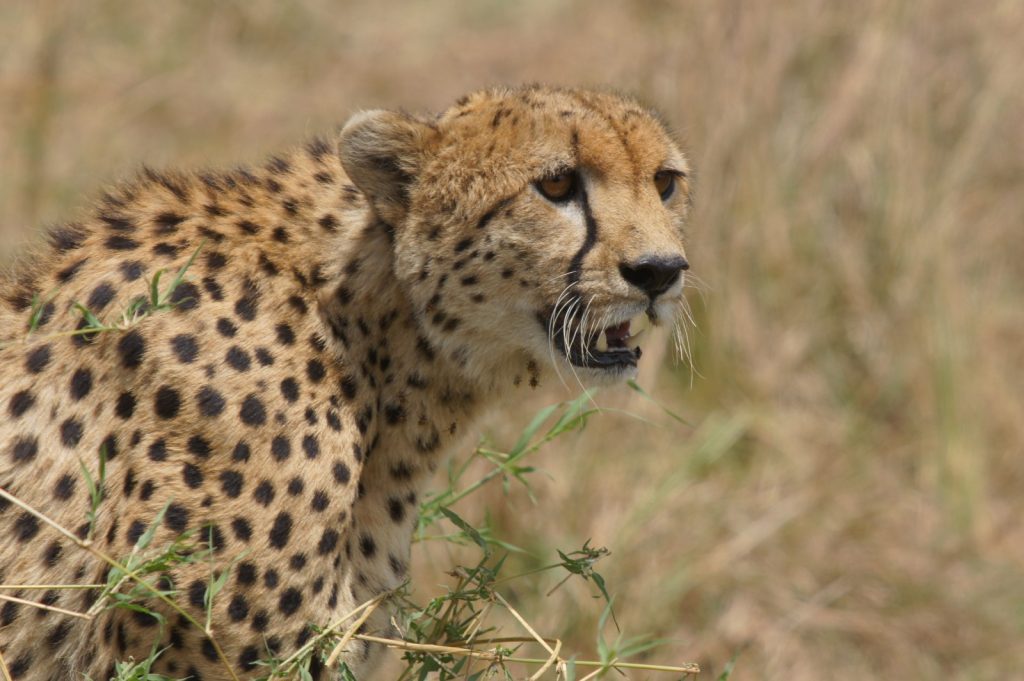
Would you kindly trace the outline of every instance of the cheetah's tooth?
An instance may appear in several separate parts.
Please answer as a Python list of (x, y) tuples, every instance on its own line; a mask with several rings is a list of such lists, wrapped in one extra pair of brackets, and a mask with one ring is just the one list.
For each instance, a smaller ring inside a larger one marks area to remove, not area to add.
[(651, 325), (649, 318), (646, 313), (641, 313), (630, 320), (630, 339), (637, 337), (649, 329)]
[(606, 352), (608, 349), (608, 342), (606, 333), (603, 331), (598, 334), (598, 337), (595, 343), (595, 349), (599, 352)]

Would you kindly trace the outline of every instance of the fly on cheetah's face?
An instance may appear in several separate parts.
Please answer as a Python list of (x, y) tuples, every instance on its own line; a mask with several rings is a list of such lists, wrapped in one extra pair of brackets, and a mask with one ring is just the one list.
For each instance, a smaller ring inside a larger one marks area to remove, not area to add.
[(388, 112), (370, 112), (350, 121), (341, 135), (341, 160), (383, 220), (394, 227), (396, 256), (412, 297), (432, 340), (442, 345), (483, 347), (490, 357), (525, 354), (594, 381), (634, 376), (640, 356), (639, 335), (650, 324), (676, 324), (682, 309), (686, 262), (683, 227), (690, 203), (689, 163), (655, 115), (635, 101), (611, 94), (534, 87), (476, 93), (430, 122)]

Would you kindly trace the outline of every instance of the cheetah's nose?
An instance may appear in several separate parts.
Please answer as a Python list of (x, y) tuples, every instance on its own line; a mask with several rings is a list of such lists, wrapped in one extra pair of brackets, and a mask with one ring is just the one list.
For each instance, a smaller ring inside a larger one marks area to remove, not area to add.
[(619, 268), (622, 277), (629, 283), (645, 292), (652, 300), (672, 287), (680, 277), (681, 272), (690, 268), (688, 262), (682, 255), (673, 255), (669, 256), (649, 254), (632, 263), (620, 263)]

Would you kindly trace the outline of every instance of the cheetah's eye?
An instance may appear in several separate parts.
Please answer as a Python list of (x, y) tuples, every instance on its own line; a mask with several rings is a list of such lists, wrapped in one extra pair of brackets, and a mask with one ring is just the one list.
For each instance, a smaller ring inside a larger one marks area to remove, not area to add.
[(667, 201), (674, 193), (676, 186), (676, 173), (671, 171), (663, 170), (655, 173), (654, 178), (655, 187), (659, 194), (662, 201)]
[(577, 174), (573, 171), (566, 171), (538, 181), (535, 185), (540, 193), (547, 199), (553, 202), (562, 202), (570, 200), (576, 193), (578, 181)]

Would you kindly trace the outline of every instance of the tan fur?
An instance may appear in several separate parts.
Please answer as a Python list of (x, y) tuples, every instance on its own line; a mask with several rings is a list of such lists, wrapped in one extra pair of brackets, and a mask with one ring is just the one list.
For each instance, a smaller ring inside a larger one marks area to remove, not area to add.
[[(672, 319), (681, 283), (654, 301), (624, 279), (619, 266), (652, 253), (682, 256), (682, 226), (688, 205), (687, 161), (651, 113), (629, 99), (603, 93), (530, 87), (474, 93), (433, 121), (381, 111), (356, 115), (332, 144), (317, 141), (255, 169), (205, 174), (147, 173), (105, 196), (83, 220), (52, 232), (51, 242), (0, 282), (0, 409), (0, 487), (71, 530), (84, 534), (88, 500), (80, 462), (96, 475), (99, 450), (107, 450), (106, 489), (94, 533), (96, 547), (114, 556), (128, 555), (138, 534), (167, 503), (173, 504), (154, 545), (163, 545), (185, 528), (215, 527), (217, 565), (234, 571), (213, 606), (213, 630), (229, 661), (244, 679), (263, 672), (247, 663), (273, 652), (284, 658), (310, 636), (309, 624), (323, 625), (404, 579), (420, 489), (484, 408), (518, 396), (558, 374), (596, 382), (619, 379), (630, 372), (572, 367), (543, 324), (562, 293), (577, 254), (579, 275), (571, 293), (588, 305), (591, 325), (615, 323), (644, 310), (657, 319)], [(107, 678), (114, 660), (146, 657), (159, 628), (125, 610), (108, 610), (92, 623), (5, 602), (0, 605), (0, 649), (18, 679)], [(0, 501), (0, 582), (28, 584), (104, 583), (108, 568), (13, 504)], [(133, 298), (146, 293), (146, 278), (181, 267), (202, 246), (176, 309), (154, 312), (127, 331), (104, 333), (86, 341), (59, 335), (80, 323), (73, 302), (91, 304), (110, 323)], [(157, 672), (217, 680), (227, 676), (203, 633), (155, 602), (167, 619)], [(553, 205), (532, 184), (567, 167), (580, 171), (595, 232), (591, 245), (582, 201)], [(176, 567), (168, 576), (181, 603), (202, 620), (201, 600), (209, 565)], [(89, 608), (95, 591), (19, 591), (9, 594), (83, 612)], [(654, 173), (667, 166), (681, 174), (675, 196), (663, 203), (651, 183)], [(356, 642), (345, 657), (357, 674), (373, 665), (368, 647)], [(25, 339), (33, 296), (47, 303), (40, 327)], [(367, 625), (379, 634), (390, 633), (383, 612)]]

